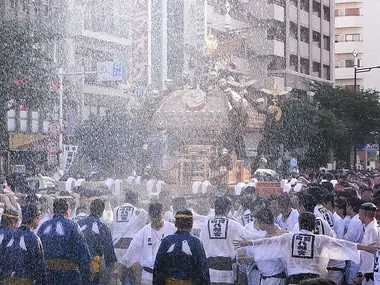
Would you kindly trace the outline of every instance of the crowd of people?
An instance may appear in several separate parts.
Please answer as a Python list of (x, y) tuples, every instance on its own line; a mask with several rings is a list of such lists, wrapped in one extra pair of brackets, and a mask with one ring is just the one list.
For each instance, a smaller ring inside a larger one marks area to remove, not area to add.
[[(293, 175), (291, 190), (277, 195), (259, 196), (254, 184), (247, 184), (237, 196), (225, 186), (219, 186), (217, 192), (204, 194), (190, 194), (186, 197), (164, 190), (145, 205), (140, 197), (145, 195), (129, 188), (118, 195), (110, 195), (77, 189), (72, 192), (46, 193), (19, 195), (9, 187), (0, 194), (1, 217), (0, 228), (0, 284), (49, 284), (53, 285), (88, 284), (151, 284), (158, 285), (195, 284), (238, 284), (242, 285), (323, 284), (380, 284), (380, 277), (378, 260), (380, 256), (378, 220), (380, 216), (380, 189), (376, 172), (365, 175), (347, 172), (327, 173), (315, 175)], [(296, 193), (294, 185), (302, 183)]]

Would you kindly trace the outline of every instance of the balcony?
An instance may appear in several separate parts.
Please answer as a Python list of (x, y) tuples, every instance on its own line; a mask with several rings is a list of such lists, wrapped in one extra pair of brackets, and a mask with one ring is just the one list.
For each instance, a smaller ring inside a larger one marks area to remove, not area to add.
[[(351, 3), (354, 1), (350, 0), (335, 0), (335, 4), (347, 3)], [(356, 0), (354, 2), (358, 3), (362, 3), (365, 1), (363, 0)]]
[(306, 27), (309, 27), (309, 13), (302, 10), (300, 10), (300, 14), (299, 23), (302, 25)]
[(363, 26), (363, 16), (357, 15), (359, 16), (343, 16), (335, 17), (335, 28), (346, 28), (351, 27), (362, 28)]
[[(224, 32), (226, 29), (225, 22), (226, 24), (225, 15), (218, 14), (215, 10), (213, 6), (209, 5), (207, 5), (207, 13), (208, 17), (207, 21), (212, 24), (212, 28), (216, 30)], [(249, 25), (245, 23), (234, 18), (231, 18), (230, 25), (230, 30), (243, 30), (249, 28)]]
[(263, 35), (265, 38), (249, 37), (247, 40), (247, 44), (250, 50), (254, 51), (257, 55), (266, 56), (270, 55), (274, 55), (282, 57), (284, 57), (284, 42), (283, 42), (276, 40), (270, 40), (266, 39), (266, 34), (264, 33)]
[(298, 17), (297, 14), (298, 14), (297, 7), (293, 6), (294, 5), (289, 5), (289, 20), (295, 23), (299, 22), (298, 21)]
[(258, 3), (254, 3), (250, 4), (252, 5), (250, 11), (253, 17), (259, 20), (274, 20), (272, 19), (282, 22), (284, 22), (285, 18), (285, 12), (284, 7), (282, 7), (276, 4), (273, 4), (259, 5), (259, 1)]
[(313, 30), (317, 31), (319, 32), (321, 28), (321, 18), (318, 17), (314, 15), (312, 17), (312, 26)]
[[(335, 68), (335, 78), (336, 80), (347, 79), (353, 79), (354, 77), (354, 68), (352, 67), (348, 68)], [(359, 79), (363, 78), (363, 74), (359, 74), (361, 73), (357, 74), (357, 78)]]
[(309, 58), (309, 44), (304, 42), (300, 42), (300, 56), (305, 58)]
[(289, 43), (289, 48), (291, 53), (295, 55), (297, 55), (298, 47), (297, 48), (298, 43), (296, 39), (292, 38), (290, 38)]
[(354, 50), (363, 51), (364, 47), (363, 46), (363, 42), (361, 41), (343, 41), (341, 42), (336, 42), (335, 45), (335, 52), (336, 54), (345, 53), (352, 53)]
[(324, 49), (322, 50), (323, 64), (330, 65), (330, 51)]
[(312, 47), (312, 59), (315, 61), (319, 61), (320, 63), (321, 57), (321, 49), (317, 46), (313, 44)]

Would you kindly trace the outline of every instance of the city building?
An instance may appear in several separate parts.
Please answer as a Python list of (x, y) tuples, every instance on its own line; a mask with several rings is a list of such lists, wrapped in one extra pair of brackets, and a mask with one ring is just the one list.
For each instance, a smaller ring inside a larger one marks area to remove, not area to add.
[[(380, 35), (378, 32), (380, 28), (380, 22), (378, 14), (380, 10), (380, 2), (376, 0), (335, 0), (335, 70), (336, 84), (354, 90), (354, 75), (355, 57), (353, 52), (357, 50), (357, 68), (376, 66), (380, 66)], [(380, 90), (380, 69), (374, 69), (369, 72), (357, 74), (357, 90), (364, 89), (375, 89)]]
[(241, 0), (207, 0), (173, 1), (141, 0), (139, 4), (140, 9), (145, 10), (145, 14), (148, 18), (147, 31), (145, 35), (147, 44), (146, 58), (147, 74), (155, 88), (165, 88), (165, 81), (182, 75), (182, 71), (187, 71), (190, 58), (183, 46), (192, 45), (199, 49), (204, 47), (207, 36), (211, 33), (219, 42), (236, 41), (243, 41), (242, 47), (234, 52), (230, 58), (234, 64), (236, 73), (249, 75), (257, 81), (256, 88), (281, 88), (289, 87), (307, 91), (309, 82), (316, 81), (333, 84), (334, 78), (334, 70), (332, 66), (334, 58), (334, 44), (331, 40), (334, 30), (334, 22), (332, 16), (335, 1), (329, 0), (257, 0), (253, 1)]
[[(234, 37), (239, 36), (244, 39), (244, 48), (234, 55), (238, 71), (251, 74), (251, 77), (257, 80), (257, 88), (267, 88), (272, 89), (276, 87), (282, 89), (288, 87), (305, 91), (309, 88), (308, 84), (312, 81), (317, 81), (331, 84), (334, 79), (332, 66), (333, 60), (333, 45), (330, 39), (334, 31), (334, 23), (331, 17), (331, 13), (335, 2), (331, 0), (292, 0), (288, 1), (282, 0), (266, 0), (246, 1), (242, 0), (226, 1), (213, 0), (208, 2), (207, 9), (207, 26), (216, 31), (217, 37), (230, 36)], [(226, 8), (230, 16), (226, 18)]]
[[(82, 122), (92, 114), (96, 116), (103, 116), (112, 109), (119, 108), (124, 112), (128, 97), (127, 89), (130, 63), (131, 31), (131, 1), (119, 0), (108, 1), (96, 0), (83, 1), (67, 0), (5, 0), (0, 2), (0, 19), (7, 21), (16, 21), (21, 24), (31, 25), (36, 29), (48, 30), (53, 37), (41, 47), (50, 57), (57, 71), (57, 76), (51, 85), (51, 98), (55, 103), (51, 111), (31, 110), (26, 106), (16, 106), (8, 111), (8, 130), (10, 134), (9, 149), (10, 157), (9, 162), (3, 164), (9, 166), (25, 164), (29, 167), (44, 166), (49, 165), (53, 167), (58, 163), (57, 149), (53, 147), (53, 152), (46, 151), (45, 140), (53, 141), (52, 146), (58, 142), (57, 134), (52, 135), (48, 127), (59, 122), (59, 88), (58, 69), (63, 70), (63, 113), (64, 129), (63, 144), (70, 144), (75, 143), (76, 131)], [(118, 76), (113, 77), (108, 74), (115, 75), (115, 69)]]

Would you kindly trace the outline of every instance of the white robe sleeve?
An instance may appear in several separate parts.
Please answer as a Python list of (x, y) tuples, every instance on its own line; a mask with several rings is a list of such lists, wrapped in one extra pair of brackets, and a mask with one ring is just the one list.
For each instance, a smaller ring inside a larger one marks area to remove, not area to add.
[(236, 222), (236, 224), (235, 224), (238, 228), (237, 234), (237, 238), (235, 239), (242, 239), (253, 240), (257, 239), (262, 238), (262, 234), (261, 234), (256, 231), (249, 231), (248, 229)]
[(287, 256), (286, 243), (287, 245), (286, 239), (290, 239), (288, 236), (293, 234), (285, 234), (283, 235), (269, 238), (259, 239), (253, 242), (253, 246), (245, 247), (242, 249), (244, 254), (248, 256), (252, 256), (256, 260), (254, 261), (268, 260), (276, 258), (282, 258)]
[(133, 239), (128, 249), (122, 258), (119, 262), (128, 268), (132, 266), (134, 264), (138, 262), (140, 262), (140, 255), (141, 255), (143, 251), (144, 241), (145, 227), (139, 231)]
[(320, 236), (320, 242), (322, 243), (319, 245), (324, 247), (321, 253), (321, 257), (329, 259), (340, 260), (350, 260), (358, 264), (360, 261), (360, 257), (359, 252), (357, 249), (357, 244), (347, 241), (329, 237), (327, 236)]
[[(374, 255), (370, 253), (364, 251), (360, 251), (360, 267), (359, 272), (365, 273), (369, 273), (373, 272), (374, 262)], [(363, 242), (367, 245), (380, 242), (379, 241), (378, 232), (373, 229), (374, 228), (369, 228), (367, 233), (367, 230), (366, 233), (366, 239), (365, 241), (363, 237)]]
[(360, 243), (362, 239), (363, 235), (363, 225), (360, 220), (354, 219), (352, 219), (349, 224), (347, 230), (346, 234), (344, 235), (344, 239), (349, 241), (354, 242)]

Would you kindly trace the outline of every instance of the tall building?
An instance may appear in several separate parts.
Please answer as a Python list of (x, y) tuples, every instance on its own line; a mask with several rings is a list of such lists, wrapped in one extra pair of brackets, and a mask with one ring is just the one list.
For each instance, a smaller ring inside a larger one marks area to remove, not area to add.
[[(378, 13), (380, 10), (380, 1), (374, 0), (335, 0), (335, 66), (336, 84), (354, 90), (354, 74), (355, 58), (353, 54), (354, 50), (358, 52), (357, 59), (357, 66), (360, 67), (380, 66), (380, 36), (379, 32), (380, 26), (380, 21)], [(380, 90), (380, 69), (374, 69), (367, 73), (361, 73), (357, 74), (357, 90), (363, 89), (375, 89)]]
[[(53, 36), (50, 41), (40, 48), (45, 50), (50, 57), (56, 70), (62, 68), (64, 74), (63, 85), (64, 143), (72, 143), (79, 125), (92, 114), (98, 116), (103, 116), (112, 109), (121, 108), (124, 112), (128, 96), (126, 88), (130, 71), (131, 45), (131, 0), (89, 0), (85, 1), (67, 0), (2, 0), (0, 4), (0, 19), (7, 21), (13, 20), (19, 22), (33, 25), (37, 29), (47, 29)], [(48, 130), (50, 124), (59, 121), (59, 98), (58, 94), (59, 84), (58, 77), (52, 84), (52, 93), (50, 98), (55, 101), (55, 106), (48, 112), (44, 111), (21, 109), (17, 108), (8, 112), (8, 130), (11, 134), (9, 148), (11, 155), (10, 164), (39, 164), (43, 165), (47, 163), (53, 165), (57, 162), (57, 155), (47, 155), (44, 148), (44, 140), (50, 136)], [(109, 63), (118, 76), (117, 80), (107, 77), (99, 81), (98, 63)], [(39, 159), (34, 159), (38, 153)], [(51, 139), (57, 141), (56, 137)]]
[[(260, 88), (279, 88), (290, 87), (301, 90), (308, 90), (308, 82), (317, 81), (331, 84), (334, 79), (332, 66), (333, 60), (333, 44), (331, 40), (334, 30), (334, 23), (331, 17), (334, 5), (334, 0), (257, 0), (253, 1), (239, 0), (214, 0), (208, 1), (207, 10), (207, 26), (216, 31), (218, 37), (228, 36), (233, 37), (235, 33), (244, 39), (244, 48), (235, 55), (238, 68), (249, 74), (258, 81), (256, 85)], [(228, 4), (230, 19), (225, 17)]]
[(152, 31), (149, 43), (150, 59), (155, 65), (146, 64), (151, 70), (152, 83), (157, 87), (164, 87), (165, 80), (180, 76), (188, 67), (189, 57), (183, 49), (184, 44), (190, 44), (199, 48), (203, 48), (208, 34), (215, 36), (219, 42), (239, 40), (244, 41), (242, 47), (233, 53), (231, 59), (236, 67), (235, 72), (249, 75), (256, 80), (256, 88), (280, 88), (289, 87), (307, 91), (309, 82), (316, 81), (333, 84), (334, 78), (333, 60), (334, 56), (334, 44), (330, 38), (334, 33), (334, 22), (332, 16), (334, 0), (257, 0), (253, 1), (243, 0), (197, 0), (181, 1), (165, 0), (161, 1), (151, 0), (139, 0), (147, 7), (148, 23), (148, 31)]

